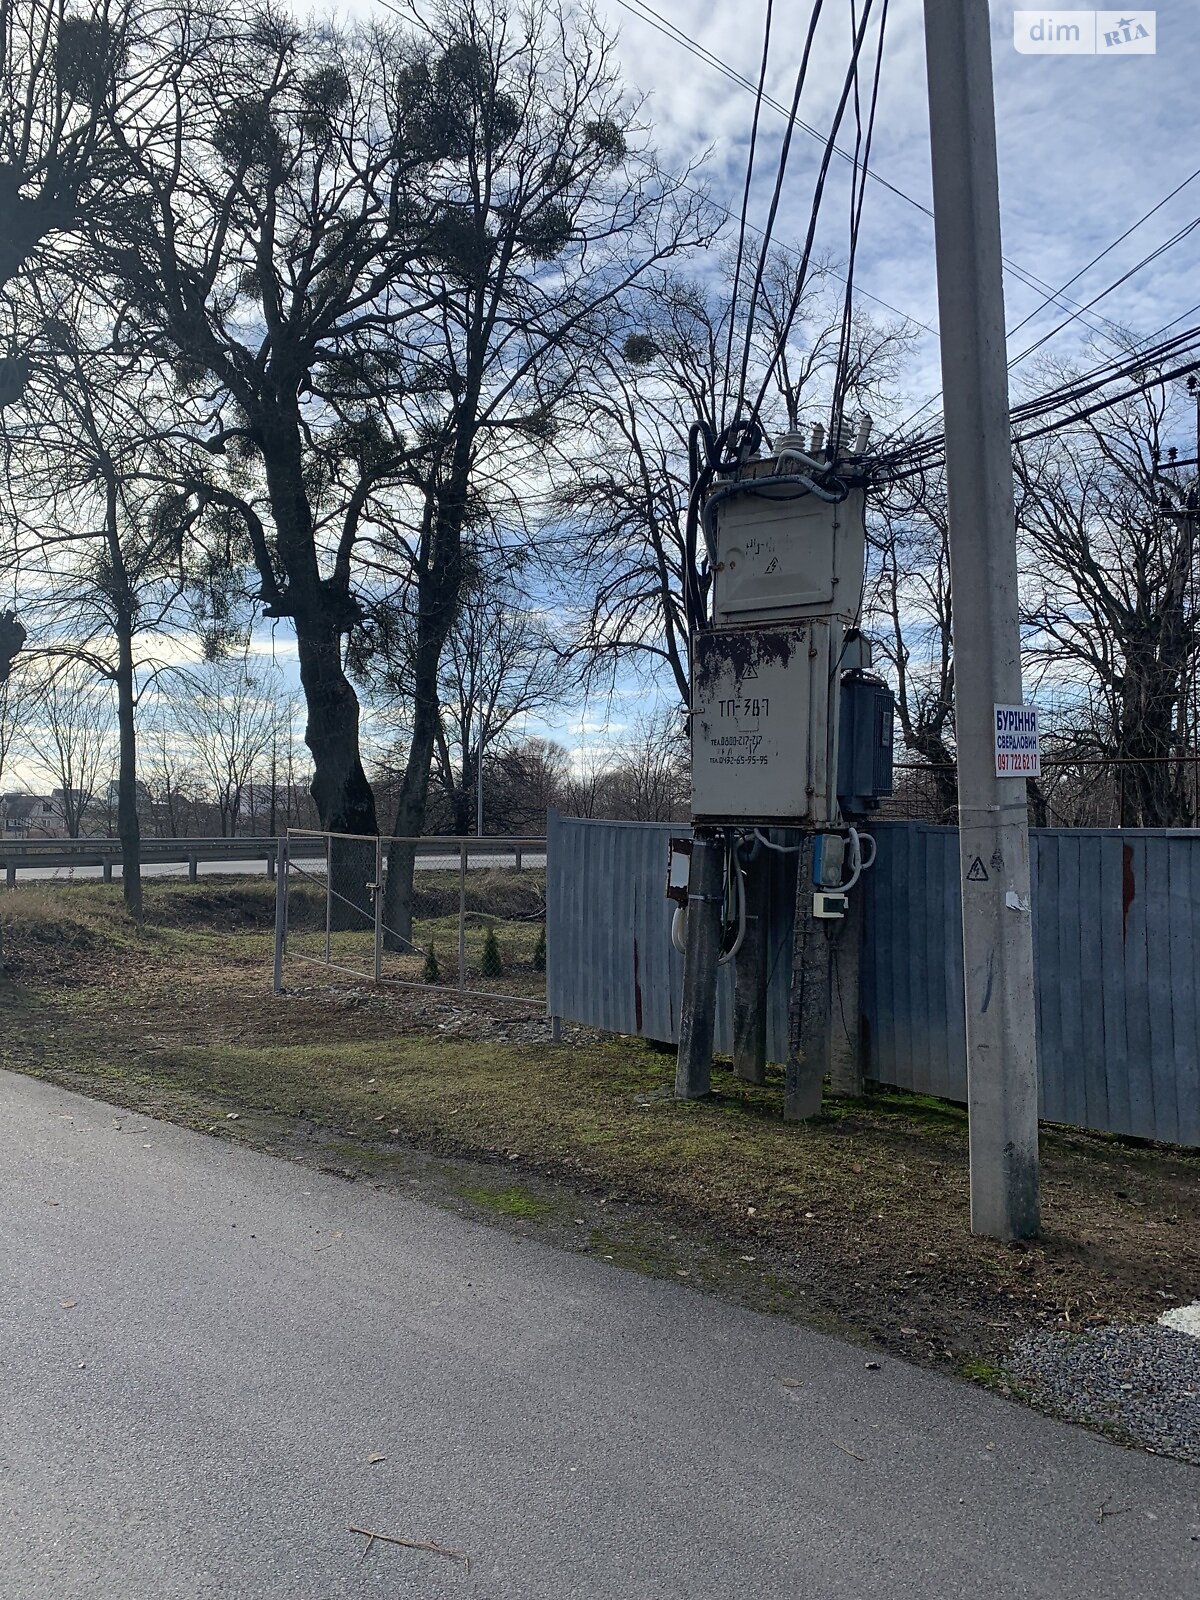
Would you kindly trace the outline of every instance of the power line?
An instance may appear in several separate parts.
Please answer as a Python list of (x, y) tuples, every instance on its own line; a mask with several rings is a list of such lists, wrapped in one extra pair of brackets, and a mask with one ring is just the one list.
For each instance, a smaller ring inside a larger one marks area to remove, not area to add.
[[(1200, 168), (1197, 168), (1131, 224), (1057, 289), (1059, 296), (1075, 283), (1135, 232), (1160, 210), (1200, 176)], [(901, 422), (893, 432), (898, 435), (941, 397), (943, 391), (939, 388)], [(1054, 302), (1054, 296), (1045, 299), (1006, 333), (1006, 340), (1010, 339), (1045, 309)], [(1165, 248), (1178, 241), (1181, 236), (1177, 236), (1137, 265), (1127, 277), (1151, 261)], [(1154, 340), (1190, 312), (1186, 312), (1147, 337)], [(1008, 363), (1011, 369), (1037, 346), (1032, 346)], [(1047, 337), (1052, 337), (1073, 319), (1069, 318)], [(1123, 279), (1110, 286), (1110, 290), (1117, 287)]]
[[(1157, 247), (1131, 268), (1094, 296), (1084, 309), (1089, 309), (1158, 258), (1173, 246), (1189, 236), (1200, 224), (1200, 216), (1198, 216)], [(1010, 370), (1069, 325), (1080, 313), (1075, 312), (1016, 356), (1010, 359), (1008, 365)]]
[[(741, 87), (756, 92), (754, 83), (711, 52), (650, 5), (647, 0), (616, 0), (624, 9), (673, 41)], [(823, 145), (826, 141), (826, 135), (809, 123), (791, 114), (784, 104), (769, 94), (763, 93), (763, 102)], [(872, 168), (866, 174), (874, 181), (929, 217), (933, 216), (932, 209), (895, 185)], [(836, 145), (833, 152), (852, 165), (856, 162), (853, 154)]]
[[(815, 0), (794, 87), (791, 112), (781, 147), (775, 183), (759, 254), (749, 305), (737, 399), (734, 415), (736, 422), (744, 399), (756, 309), (765, 270), (773, 228), (782, 192), (795, 116), (806, 79), (813, 44), (823, 5), (823, 0)], [(797, 275), (799, 283), (806, 270), (811, 242), (806, 244), (802, 266)], [(818, 198), (814, 203), (814, 222), (819, 202)], [(829, 139), (831, 143), (836, 133), (836, 123)], [(756, 415), (758, 408), (756, 404), (752, 415)], [(827, 148), (826, 164), (830, 156)]]
[(721, 423), (724, 427), (732, 357), (734, 330), (744, 248), (758, 127), (769, 57), (771, 24), (773, 7), (772, 0), (766, 0), (762, 56), (753, 114), (739, 224), (738, 241), (728, 320), (721, 403)]
[[(1014, 443), (1027, 442), (1072, 425), (1130, 398), (1195, 371), (1200, 350), (1200, 326), (1194, 326), (1157, 345), (1127, 353), (1122, 361), (1109, 364), (1028, 400), (1013, 409)], [(917, 440), (880, 459), (880, 465), (893, 483), (937, 468), (944, 458), (944, 438), (939, 435)], [(1137, 380), (1129, 387), (1104, 397), (1081, 409), (1082, 400), (1128, 377)], [(1181, 363), (1146, 376), (1146, 366), (1159, 364), (1171, 358)], [(1074, 409), (1037, 427), (1029, 427), (1065, 407)]]
[[(654, 158), (648, 158), (650, 165), (656, 176), (676, 188), (700, 199), (731, 221), (738, 222), (740, 216), (729, 207), (709, 194), (664, 168)], [(939, 335), (936, 328), (860, 286), (856, 286), (856, 294), (870, 300), (915, 329), (936, 339)], [(698, 46), (684, 38), (673, 42), (684, 42), (696, 52), (702, 52), (706, 61), (754, 93), (755, 84), (729, 69), (715, 57), (711, 57)], [(390, 0), (376, 0), (384, 9), (405, 21), (411, 20), (410, 14), (402, 10)], [(786, 115), (786, 110), (770, 97), (764, 94), (764, 103)], [(824, 142), (824, 136), (797, 119), (797, 126), (819, 138)], [(889, 189), (894, 187), (872, 170), (869, 176)], [(826, 267), (829, 274), (844, 282), (846, 277), (834, 268)], [(748, 221), (747, 226), (749, 231), (761, 237), (764, 231)], [(901, 191), (895, 190), (901, 197), (917, 205), (919, 209), (925, 209)], [(838, 150), (847, 159), (853, 159), (844, 152)], [(624, 4), (626, 0), (616, 0), (620, 4)], [(652, 27), (658, 26), (653, 22), (649, 22)], [(643, 16), (642, 21), (650, 21)]]
[[(653, 162), (653, 169), (658, 177), (673, 184), (677, 188), (694, 195), (736, 223), (739, 219), (737, 213), (704, 191), (697, 188)], [(920, 331), (937, 339), (938, 333), (936, 329), (878, 296), (856, 285), (856, 294), (868, 299)], [(825, 267), (829, 274), (844, 283), (846, 279), (845, 274), (832, 267)], [(748, 231), (762, 237), (764, 230), (751, 222), (747, 222)]]
[[(1061, 295), (1089, 271), (1188, 186), (1200, 175), (1200, 167), (1193, 172), (1100, 251), (1069, 279), (1058, 287), (1057, 294)], [(1006, 337), (1010, 338), (1024, 327), (1052, 302), (1048, 297), (1009, 331)]]
[[(860, 230), (866, 192), (866, 172), (869, 166), (880, 86), (889, 0), (883, 0), (880, 17), (876, 55), (867, 123), (864, 141), (856, 59), (854, 69), (855, 74), (856, 162), (851, 184), (850, 227), (846, 288), (828, 436), (834, 450), (839, 439), (847, 387), (853, 311), (854, 276)], [(859, 167), (856, 160), (861, 151), (863, 179), (858, 179)]]
[[(622, 8), (726, 77), (751, 93), (756, 92), (754, 83), (704, 47), (650, 5), (648, 0), (615, 0)], [(1025, 285), (1042, 294), (1048, 294), (1065, 309), (1078, 309), (1075, 302), (1064, 297), (1060, 300), (1049, 284), (1005, 255), (1003, 261), (1006, 269)], [(929, 218), (933, 217), (932, 208), (885, 178), (874, 169), (868, 169), (867, 176)], [(770, 94), (764, 94), (762, 101), (823, 145), (827, 137), (813, 126), (790, 114), (787, 108)], [(855, 156), (835, 144), (834, 152), (847, 162), (853, 164)]]

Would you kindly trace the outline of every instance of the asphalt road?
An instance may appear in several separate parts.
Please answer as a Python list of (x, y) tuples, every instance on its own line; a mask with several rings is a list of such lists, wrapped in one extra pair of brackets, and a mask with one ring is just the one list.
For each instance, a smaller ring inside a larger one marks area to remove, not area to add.
[[(885, 1358), (874, 1372), (850, 1345), (583, 1257), (546, 1248), (362, 1183), (346, 1182), (0, 1073), (0, 1593), (12, 1600), (238, 1597), (540, 1600), (937, 1598), (1194, 1596), (1200, 1592), (1200, 1473), (1044, 1419), (984, 1392)], [(376, 1542), (365, 1557), (351, 1524), (470, 1553), (470, 1571), (441, 1555)]]

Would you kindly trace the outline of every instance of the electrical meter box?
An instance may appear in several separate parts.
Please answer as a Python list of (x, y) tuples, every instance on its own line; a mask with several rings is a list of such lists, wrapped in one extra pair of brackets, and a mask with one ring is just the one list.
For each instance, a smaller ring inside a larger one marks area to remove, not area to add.
[(713, 618), (715, 626), (760, 625), (820, 616), (839, 617), (846, 627), (853, 624), (861, 604), (865, 555), (864, 493), (860, 487), (851, 489), (846, 499), (835, 504), (789, 485), (739, 493), (721, 500), (716, 511), (716, 546), (713, 579)]
[(838, 722), (829, 712), (843, 630), (838, 623), (819, 619), (782, 628), (714, 628), (694, 635), (692, 653), (692, 816), (699, 823), (824, 826), (838, 823), (836, 787)]
[(840, 809), (847, 817), (862, 817), (879, 808), (880, 798), (893, 793), (893, 751), (895, 703), (892, 691), (883, 682), (859, 672), (851, 672), (843, 678), (840, 688), (838, 791)]

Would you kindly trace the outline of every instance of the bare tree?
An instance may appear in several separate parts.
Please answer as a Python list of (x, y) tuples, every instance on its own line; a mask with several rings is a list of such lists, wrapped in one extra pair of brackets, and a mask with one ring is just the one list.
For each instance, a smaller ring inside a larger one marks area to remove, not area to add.
[[(494, 574), (476, 563), (442, 651), (434, 757), (435, 784), (448, 805), (451, 831), (460, 834), (474, 832), (480, 776), (531, 715), (567, 701), (577, 681), (546, 615), (531, 609), (518, 590), (519, 574)], [(388, 723), (401, 729), (405, 737), (400, 772), (407, 771), (407, 753), (412, 734), (412, 684), (419, 644), (419, 624), (399, 607), (379, 607), (358, 642), (360, 667)]]
[(685, 721), (674, 708), (664, 708), (652, 713), (640, 715), (608, 755), (606, 800), (609, 816), (638, 821), (675, 821), (686, 815), (690, 794), (690, 760)]
[(166, 703), (155, 706), (150, 726), (140, 742), (139, 780), (147, 808), (146, 822), (158, 837), (183, 838), (199, 832), (200, 794), (203, 781), (192, 764), (190, 754), (173, 730), (173, 714)]
[(182, 677), (181, 691), (174, 700), (174, 729), (180, 750), (204, 777), (218, 813), (222, 837), (236, 835), (248, 788), (279, 737), (281, 717), (277, 681), (252, 673), (246, 660), (216, 660)]
[(176, 478), (186, 472), (187, 439), (179, 436), (177, 408), (164, 388), (161, 364), (127, 344), (114, 351), (113, 320), (79, 276), (48, 272), (12, 302), (31, 321), (30, 374), (22, 401), (2, 414), (11, 520), (27, 564), (44, 575), (29, 617), (37, 620), (42, 654), (81, 659), (115, 686), (118, 727), (117, 830), (122, 844), (122, 887), (127, 908), (136, 919), (142, 915), (136, 745), (137, 705), (168, 634), (199, 628), (214, 649), (236, 628), (236, 566), (228, 560), (221, 533), (181, 495)]
[(570, 774), (570, 755), (561, 744), (539, 737), (532, 737), (505, 745), (485, 768), (485, 789), (488, 811), (498, 832), (540, 834), (544, 828), (548, 811), (562, 804)]
[[(438, 737), (440, 664), (467, 575), (467, 549), (489, 525), (521, 526), (513, 478), (554, 455), (557, 440), (595, 406), (588, 357), (610, 330), (630, 287), (707, 236), (713, 214), (685, 187), (665, 179), (640, 144), (635, 107), (621, 91), (610, 43), (593, 17), (552, 0), (537, 0), (518, 15), (488, 0), (447, 0), (429, 26), (424, 71), (431, 88), (446, 83), (446, 109), (463, 136), (456, 162), (437, 175), (432, 248), (409, 292), (430, 286), (439, 298), (440, 314), (414, 325), (413, 336), (429, 386), (416, 391), (416, 429), (432, 446), (414, 465), (415, 506), (407, 534), (392, 559), (406, 564), (416, 596), (411, 735), (392, 831), (411, 836), (422, 831)], [(406, 937), (410, 931), (413, 851), (393, 847), (388, 872), (388, 923)]]
[(1122, 826), (1190, 826), (1195, 818), (1193, 761), (1200, 746), (1195, 690), (1200, 664), (1200, 598), (1197, 593), (1197, 544), (1200, 522), (1188, 482), (1168, 466), (1167, 441), (1178, 422), (1183, 395), (1160, 383), (1114, 410), (1076, 424), (1070, 430), (1022, 449), (1018, 456), (1018, 525), (1025, 559), (1023, 585), (1028, 654), (1046, 690), (1074, 706), (1072, 749), (1106, 759), (1118, 770)]
[(13, 672), (0, 677), (0, 785), (2, 785), (6, 767), (18, 746), (18, 738), (28, 699), (29, 673)]
[(868, 525), (874, 573), (866, 599), (866, 623), (892, 670), (898, 723), (906, 751), (930, 766), (937, 814), (946, 821), (955, 817), (957, 804), (956, 747), (954, 733), (954, 674), (948, 524), (944, 481), (940, 480), (894, 494), (878, 506)]
[(45, 775), (60, 803), (63, 826), (70, 838), (80, 838), (91, 810), (113, 767), (114, 706), (110, 684), (97, 676), (84, 661), (48, 662), (31, 723), (29, 750), (31, 764)]
[(144, 142), (128, 156), (138, 200), (113, 226), (92, 231), (106, 269), (123, 287), (126, 321), (138, 342), (150, 341), (174, 362), (180, 387), (207, 401), (209, 421), (199, 432), (210, 453), (210, 468), (187, 485), (197, 505), (217, 504), (242, 521), (265, 614), (293, 622), (308, 711), (307, 740), (315, 761), (314, 793), (325, 828), (374, 833), (376, 812), (358, 749), (359, 706), (342, 664), (342, 640), (360, 615), (352, 581), (357, 544), (410, 454), (396, 410), (409, 382), (402, 329), (407, 320), (437, 311), (436, 298), (404, 293), (400, 274), (429, 231), (428, 175), (457, 135), (424, 112), (399, 30), (382, 26), (314, 27), (247, 0), (178, 8), (170, 137)]

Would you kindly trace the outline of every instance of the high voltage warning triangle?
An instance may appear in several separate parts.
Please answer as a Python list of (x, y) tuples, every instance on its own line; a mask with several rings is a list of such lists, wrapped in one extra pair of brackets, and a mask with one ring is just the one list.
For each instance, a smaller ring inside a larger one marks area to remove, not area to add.
[(980, 856), (975, 857), (967, 874), (967, 880), (973, 882), (986, 882), (990, 878)]

